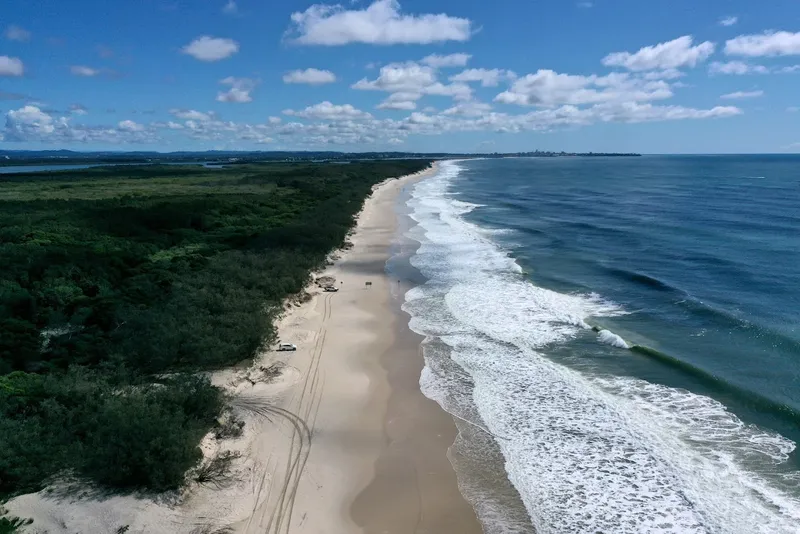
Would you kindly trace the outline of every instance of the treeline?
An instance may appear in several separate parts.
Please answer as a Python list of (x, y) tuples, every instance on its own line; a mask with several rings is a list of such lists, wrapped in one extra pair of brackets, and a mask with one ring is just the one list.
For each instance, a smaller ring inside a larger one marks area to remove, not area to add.
[(366, 196), (377, 182), (423, 169), (428, 160), (357, 163), (251, 165), (228, 169), (150, 167), (105, 169), (34, 176), (0, 176), (0, 497), (38, 490), (53, 476), (68, 472), (114, 488), (171, 489), (182, 484), (185, 472), (199, 461), (198, 441), (215, 425), (225, 405), (222, 393), (196, 372), (246, 360), (275, 338), (273, 321), (285, 297), (300, 292), (331, 249), (342, 245)]

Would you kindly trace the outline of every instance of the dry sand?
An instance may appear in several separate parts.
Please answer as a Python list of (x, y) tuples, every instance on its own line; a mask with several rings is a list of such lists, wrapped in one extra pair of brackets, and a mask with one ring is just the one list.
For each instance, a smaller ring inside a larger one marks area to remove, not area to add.
[(311, 301), (290, 308), (279, 323), (280, 341), (297, 344), (297, 352), (264, 352), (249, 369), (219, 371), (211, 378), (234, 395), (234, 413), (246, 422), (242, 438), (219, 441), (210, 436), (201, 443), (207, 459), (226, 449), (239, 453), (229, 480), (213, 486), (193, 485), (179, 494), (154, 499), (129, 496), (105, 498), (56, 491), (20, 496), (5, 506), (15, 515), (34, 518), (30, 532), (69, 533), (114, 533), (127, 525), (127, 534), (211, 533), (221, 529), (236, 533), (379, 534), (479, 534), (481, 530), (474, 513), (458, 491), (455, 475), (446, 455), (457, 434), (451, 417), (419, 392), (419, 372), (423, 366), (418, 337), (407, 328), (407, 319), (391, 296), (391, 281), (384, 272), (397, 221), (394, 205), (400, 189), (423, 177), (423, 173), (381, 183), (367, 201), (351, 240), (353, 245), (322, 275), (335, 277), (338, 293), (325, 293), (313, 285)]

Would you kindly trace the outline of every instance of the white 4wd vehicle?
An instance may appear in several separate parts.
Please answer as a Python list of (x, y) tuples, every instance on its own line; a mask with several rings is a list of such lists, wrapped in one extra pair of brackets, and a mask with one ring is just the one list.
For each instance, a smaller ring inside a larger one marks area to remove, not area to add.
[(278, 346), (277, 350), (280, 351), (296, 351), (297, 349), (296, 345), (289, 343), (280, 343)]

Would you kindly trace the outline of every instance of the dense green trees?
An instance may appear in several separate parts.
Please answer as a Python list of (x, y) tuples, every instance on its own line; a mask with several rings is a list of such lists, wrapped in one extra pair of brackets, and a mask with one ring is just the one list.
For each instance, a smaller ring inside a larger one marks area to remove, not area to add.
[(336, 165), (293, 164), (244, 165), (224, 170), (174, 167), (113, 168), (38, 175), (0, 177), (0, 495), (36, 490), (50, 477), (68, 471), (109, 486), (161, 490), (178, 486), (199, 457), (198, 440), (214, 425), (224, 403), (220, 392), (195, 374), (200, 370), (216, 368), (250, 358), (263, 344), (274, 341), (273, 321), (285, 297), (300, 291), (331, 249), (342, 244), (370, 188), (380, 180), (421, 170), (428, 161), (389, 161)]

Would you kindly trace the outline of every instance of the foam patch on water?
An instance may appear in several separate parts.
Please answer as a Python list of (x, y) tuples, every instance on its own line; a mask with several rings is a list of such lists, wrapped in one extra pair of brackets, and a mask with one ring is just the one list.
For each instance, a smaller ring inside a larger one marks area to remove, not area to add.
[[(624, 377), (613, 378), (584, 375), (548, 360), (542, 353), (549, 346), (569, 340), (588, 327), (586, 318), (624, 314), (619, 307), (595, 295), (565, 295), (534, 286), (524, 278), (518, 265), (485, 232), (462, 217), (477, 206), (450, 199), (449, 186), (460, 170), (456, 163), (443, 163), (437, 176), (416, 184), (409, 202), (412, 217), (420, 224), (408, 233), (422, 243), (411, 261), (430, 281), (407, 292), (404, 308), (411, 316), (410, 327), (429, 338), (424, 347), (427, 365), (420, 380), (425, 394), (494, 437), (505, 459), (506, 469), (538, 533), (612, 532), (617, 533), (705, 533), (798, 532), (800, 503), (776, 485), (768, 475), (784, 462), (795, 444), (778, 435), (743, 423), (713, 399)], [(489, 532), (514, 531), (495, 513), (480, 517)], [(610, 331), (599, 332), (600, 341), (627, 347), (627, 343)], [(441, 342), (451, 350), (440, 350)]]
[(601, 330), (598, 333), (598, 341), (619, 348), (626, 349), (630, 348), (629, 344), (620, 336), (608, 330)]

